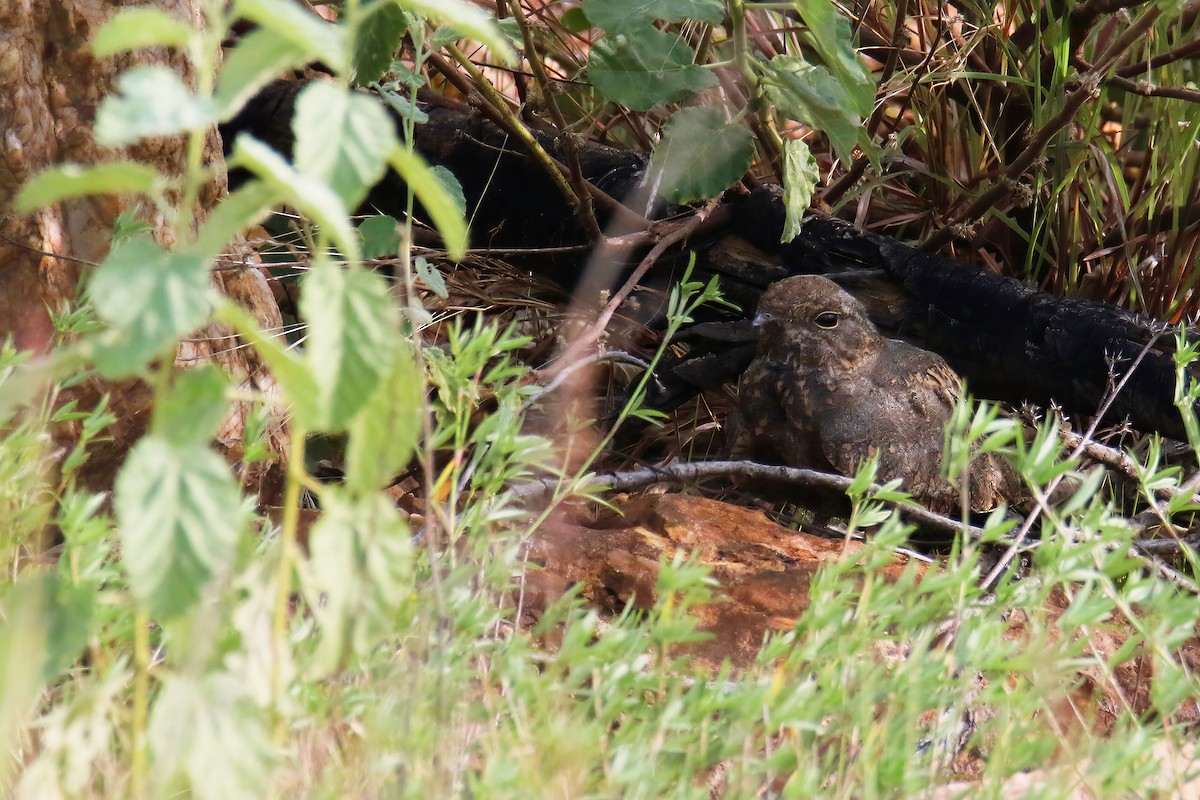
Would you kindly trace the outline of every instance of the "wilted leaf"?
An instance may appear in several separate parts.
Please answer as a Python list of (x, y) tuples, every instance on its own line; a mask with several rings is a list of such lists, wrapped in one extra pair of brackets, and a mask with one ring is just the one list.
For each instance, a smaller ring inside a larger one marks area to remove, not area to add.
[(806, 143), (799, 139), (787, 139), (784, 144), (784, 194), (785, 222), (781, 242), (786, 243), (791, 241), (799, 234), (803, 215), (810, 205), (812, 195), (820, 178), (819, 169), (815, 159)]

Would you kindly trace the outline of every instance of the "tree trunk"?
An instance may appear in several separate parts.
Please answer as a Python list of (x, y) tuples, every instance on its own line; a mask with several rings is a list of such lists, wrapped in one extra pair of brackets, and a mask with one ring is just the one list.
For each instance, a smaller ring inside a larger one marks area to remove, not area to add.
[[(151, 225), (158, 242), (168, 248), (174, 244), (172, 231), (159, 212), (136, 198), (104, 196), (68, 200), (30, 215), (16, 215), (11, 200), (24, 183), (49, 166), (65, 162), (92, 164), (122, 158), (141, 160), (171, 177), (186, 170), (186, 138), (165, 136), (125, 148), (102, 148), (93, 136), (94, 115), (120, 72), (137, 64), (166, 63), (191, 80), (189, 65), (181, 54), (154, 48), (108, 58), (95, 58), (88, 44), (102, 25), (122, 7), (141, 4), (116, 0), (0, 0), (0, 124), (0, 210), (0, 336), (10, 336), (18, 348), (44, 355), (54, 347), (56, 335), (49, 312), (74, 304), (79, 299), (81, 279), (107, 255), (116, 216), (124, 211)], [(148, 424), (150, 392), (143, 382), (134, 380), (112, 384), (93, 379), (69, 392), (83, 409), (94, 407), (106, 393), (117, 423), (104, 433), (113, 439), (93, 453), (81, 481), (97, 489), (109, 485), (120, 459)], [(234, 348), (229, 332), (210, 325), (182, 344), (176, 357), (182, 367), (212, 361), (255, 385), (262, 370), (252, 348)], [(228, 296), (252, 309), (265, 328), (280, 326), (279, 310), (261, 271), (238, 265), (250, 251), (238, 240), (230, 263), (214, 273), (214, 284)], [(164, 0), (156, 5), (193, 25), (203, 25), (200, 0)], [(206, 186), (197, 200), (196, 217), (199, 221), (227, 191), (223, 174)], [(241, 438), (244, 406), (232, 413), (220, 435), (221, 443), (232, 446)], [(220, 139), (215, 129), (206, 137), (205, 158), (220, 161)], [(278, 450), (285, 439), (280, 421), (271, 426), (271, 447)], [(55, 431), (56, 437), (68, 441), (78, 434), (68, 428)], [(252, 484), (263, 476), (246, 476)]]

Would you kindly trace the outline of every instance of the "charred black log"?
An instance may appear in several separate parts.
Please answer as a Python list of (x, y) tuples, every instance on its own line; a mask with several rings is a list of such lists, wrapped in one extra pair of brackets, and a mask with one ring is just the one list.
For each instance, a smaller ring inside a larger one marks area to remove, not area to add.
[[(732, 201), (735, 236), (689, 243), (701, 251), (700, 268), (722, 276), (724, 292), (749, 314), (764, 286), (791, 273), (828, 274), (865, 302), (879, 327), (940, 353), (961, 372), (977, 395), (1012, 402), (1057, 403), (1072, 412), (1091, 416), (1132, 364), (1139, 363), (1107, 412), (1110, 419), (1129, 417), (1137, 427), (1181, 439), (1185, 432), (1174, 404), (1174, 333), (1152, 320), (1105, 304), (1053, 296), (971, 265), (918, 251), (893, 239), (863, 231), (835, 218), (811, 214), (794, 241), (780, 245), (784, 213), (777, 188), (766, 188)], [(464, 107), (431, 99), (428, 122), (418, 126), (414, 144), (427, 160), (450, 169), (463, 185), (475, 246), (542, 248), (581, 244), (586, 239), (569, 206), (542, 170), (505, 134)], [(743, 331), (711, 322), (688, 333), (690, 352), (662, 364), (651, 403), (666, 410), (702, 390), (737, 378), (754, 352)], [(221, 131), (228, 145), (239, 132), (248, 132), (286, 154), (291, 153), (291, 117), (303, 82), (277, 80)], [(583, 173), (591, 182), (618, 199), (631, 195), (642, 178), (644, 156), (590, 143), (582, 148)], [(528, 264), (570, 291), (580, 279), (586, 258), (578, 252), (541, 258)], [(371, 193), (362, 210), (403, 216), (406, 187), (391, 173)], [(553, 137), (542, 134), (538, 139), (554, 156), (560, 153)]]
[(1180, 415), (1173, 402), (1175, 382), (1175, 332), (1159, 322), (1106, 304), (1055, 296), (1032, 288), (1016, 280), (934, 254), (921, 252), (890, 238), (862, 231), (835, 218), (810, 214), (799, 236), (786, 246), (779, 243), (784, 211), (776, 192), (765, 189), (757, 191), (737, 209), (737, 231), (759, 247), (775, 254), (791, 272), (877, 273), (903, 292), (900, 308), (875, 305), (877, 323), (918, 340), (950, 361), (978, 395), (1014, 402), (1056, 403), (1079, 414), (1095, 414), (1103, 400), (1136, 361), (1137, 365), (1107, 413), (1108, 419), (1130, 418), (1136, 427), (1183, 439), (1185, 433)]

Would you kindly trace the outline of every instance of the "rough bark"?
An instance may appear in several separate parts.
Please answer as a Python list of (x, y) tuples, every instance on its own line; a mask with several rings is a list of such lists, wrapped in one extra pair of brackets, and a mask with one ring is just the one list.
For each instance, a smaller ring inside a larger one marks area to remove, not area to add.
[[(48, 310), (61, 308), (78, 300), (81, 278), (107, 254), (116, 215), (127, 210), (151, 225), (158, 242), (168, 248), (174, 243), (170, 227), (158, 211), (134, 198), (106, 196), (68, 200), (30, 215), (16, 215), (11, 208), (12, 198), (24, 183), (46, 167), (65, 162), (92, 164), (122, 158), (141, 160), (172, 176), (184, 173), (186, 160), (184, 137), (162, 137), (125, 148), (105, 148), (96, 142), (91, 129), (97, 109), (121, 71), (137, 64), (167, 63), (189, 79), (188, 65), (181, 54), (148, 49), (112, 58), (95, 58), (88, 44), (98, 29), (122, 7), (142, 4), (131, 0), (0, 0), (0, 81), (6, 88), (0, 99), (0, 258), (0, 336), (11, 336), (19, 348), (46, 354), (56, 341)], [(90, 484), (107, 485), (118, 460), (148, 423), (149, 391), (137, 380), (114, 385), (91, 381), (72, 391), (84, 409), (92, 406), (106, 393), (118, 420), (103, 451), (95, 451), (89, 466)], [(186, 366), (213, 359), (228, 370), (254, 382), (260, 369), (251, 349), (230, 347), (229, 333), (214, 326), (198, 332), (180, 348), (179, 362)], [(258, 269), (237, 267), (216, 271), (214, 281), (224, 293), (251, 308), (266, 328), (280, 325), (279, 313), (265, 279)], [(203, 24), (200, 1), (170, 0), (156, 4), (193, 25)], [(198, 221), (226, 191), (223, 175), (203, 188), (195, 211)], [(221, 435), (225, 441), (238, 439), (243, 424), (239, 414), (233, 414)], [(220, 159), (220, 140), (215, 129), (207, 138), (204, 155), (213, 162)], [(282, 444), (281, 431), (276, 429), (273, 443)], [(75, 432), (63, 429), (59, 435), (69, 439)]]

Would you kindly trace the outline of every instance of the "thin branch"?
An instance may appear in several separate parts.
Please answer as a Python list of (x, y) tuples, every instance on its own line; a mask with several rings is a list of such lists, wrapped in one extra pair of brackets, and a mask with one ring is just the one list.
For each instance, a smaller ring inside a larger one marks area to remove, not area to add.
[(998, 180), (971, 203), (969, 207), (952, 221), (922, 241), (918, 248), (934, 252), (958, 237), (963, 229), (981, 218), (1002, 200), (1013, 194), (1016, 180), (1035, 164), (1051, 140), (1057, 133), (1073, 123), (1080, 108), (1097, 94), (1101, 81), (1125, 51), (1142, 38), (1161, 14), (1161, 9), (1152, 7), (1115, 39), (1096, 60), (1095, 69), (1080, 78), (1078, 87), (1064, 99), (1061, 111), (1033, 134), (1025, 151), (1004, 170), (1004, 179)]
[[(571, 343), (550, 372), (554, 372), (577, 361), (584, 351), (603, 336), (608, 324), (618, 309), (628, 298), (640, 282), (663, 254), (672, 246), (687, 239), (701, 227), (721, 202), (719, 197), (711, 200), (687, 218), (656, 223), (653, 230), (661, 236), (619, 290), (613, 296), (594, 322), (576, 339)], [(724, 214), (730, 213), (728, 207), (723, 207)], [(611, 239), (606, 246), (614, 246)]]
[[(716, 478), (740, 478), (752, 480), (775, 481), (830, 490), (845, 493), (854, 483), (853, 478), (807, 469), (763, 464), (747, 461), (704, 461), (700, 462), (675, 462), (659, 468), (646, 468), (622, 472), (597, 473), (584, 479), (575, 489), (574, 494), (591, 494), (609, 491), (626, 491), (663, 482), (684, 483)], [(884, 501), (901, 510), (908, 519), (924, 527), (953, 535), (965, 533), (976, 539), (983, 537), (983, 529), (933, 512), (915, 504)], [(548, 477), (509, 487), (515, 498), (529, 502), (544, 499), (563, 483), (559, 477)], [(868, 491), (877, 492), (883, 488), (873, 484)]]

